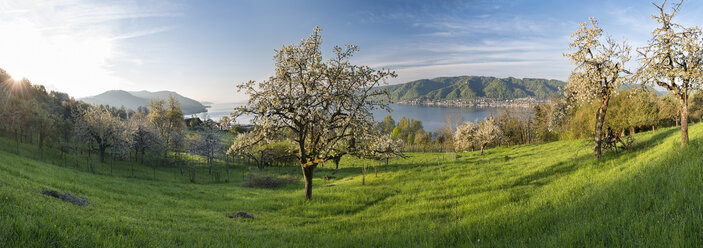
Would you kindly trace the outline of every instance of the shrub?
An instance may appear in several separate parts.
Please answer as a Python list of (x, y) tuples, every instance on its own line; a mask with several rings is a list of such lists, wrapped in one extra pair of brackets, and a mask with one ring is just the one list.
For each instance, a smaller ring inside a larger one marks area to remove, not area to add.
[(298, 180), (297, 178), (290, 176), (283, 178), (261, 172), (250, 171), (248, 174), (248, 179), (244, 185), (245, 187), (264, 188), (270, 188), (268, 189), (276, 188), (292, 183)]

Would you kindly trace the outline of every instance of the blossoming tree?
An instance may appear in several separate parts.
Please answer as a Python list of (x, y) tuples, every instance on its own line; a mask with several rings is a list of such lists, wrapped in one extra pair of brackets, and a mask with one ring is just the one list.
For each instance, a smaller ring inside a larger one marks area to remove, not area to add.
[[(357, 46), (347, 45), (343, 47), (335, 46), (333, 50), (333, 57), (326, 61), (322, 59), (320, 28), (315, 28), (313, 34), (296, 45), (283, 46), (280, 50), (276, 50), (274, 75), (266, 80), (259, 82), (250, 81), (238, 86), (240, 92), (245, 92), (250, 98), (247, 104), (236, 108), (233, 114), (235, 118), (245, 115), (253, 116), (253, 129), (247, 142), (254, 143), (273, 141), (282, 133), (292, 133), (293, 140), (297, 147), (296, 157), (300, 164), (305, 182), (305, 200), (311, 199), (312, 195), (313, 172), (317, 165), (337, 155), (334, 148), (338, 145), (346, 142), (363, 132), (373, 129), (373, 119), (371, 111), (379, 108), (388, 110), (389, 97), (387, 91), (377, 89), (387, 78), (396, 76), (395, 72), (387, 70), (376, 70), (366, 66), (352, 65), (348, 59), (358, 50)], [(248, 144), (238, 144), (244, 148)]]

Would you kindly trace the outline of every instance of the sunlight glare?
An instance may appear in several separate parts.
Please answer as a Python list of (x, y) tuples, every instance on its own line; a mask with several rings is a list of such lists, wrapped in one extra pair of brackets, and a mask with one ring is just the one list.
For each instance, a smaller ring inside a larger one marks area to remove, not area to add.
[[(110, 29), (104, 25), (92, 25), (69, 19), (61, 19), (76, 13), (62, 13), (58, 10), (40, 11), (44, 16), (15, 11), (8, 16), (0, 17), (0, 31), (6, 38), (0, 40), (0, 68), (4, 69), (15, 79), (27, 78), (34, 83), (44, 84), (51, 88), (52, 84), (57, 90), (71, 92), (77, 96), (84, 96), (95, 93), (98, 89), (118, 87), (125, 82), (111, 72), (110, 67), (119, 54)], [(0, 14), (4, 13), (0, 8)]]

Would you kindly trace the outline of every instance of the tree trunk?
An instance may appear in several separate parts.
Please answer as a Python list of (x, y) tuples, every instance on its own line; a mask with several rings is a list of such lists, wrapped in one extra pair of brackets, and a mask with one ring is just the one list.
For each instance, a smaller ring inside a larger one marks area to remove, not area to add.
[(183, 168), (184, 161), (182, 161), (181, 157), (180, 159), (180, 154), (178, 154), (178, 160), (177, 158), (180, 174), (182, 176), (184, 175)]
[(605, 96), (597, 114), (595, 129), (595, 134), (594, 138), (595, 142), (594, 153), (595, 157), (599, 159), (601, 157), (602, 135), (603, 135), (602, 128), (604, 123), (608, 105), (610, 95)]
[(90, 168), (91, 173), (95, 173), (93, 166), (92, 159), (92, 148), (89, 148), (88, 151), (88, 155), (87, 159), (89, 170)]
[(60, 158), (59, 158), (61, 161), (61, 166), (65, 166), (65, 158), (64, 153), (64, 149), (63, 145), (60, 149)]
[(99, 149), (99, 158), (101, 163), (104, 163), (105, 156), (105, 152), (106, 148), (105, 146), (100, 146)]
[[(43, 161), (43, 145), (45, 136), (42, 131), (40, 131), (39, 136), (38, 149), (39, 147), (40, 153), (40, 157)], [(44, 129), (42, 128), (40, 127), (40, 129)]]
[(17, 130), (15, 130), (16, 151), (17, 154), (19, 154), (19, 138)]
[(485, 145), (482, 144), (480, 148), (480, 155), (483, 155)]
[(688, 114), (687, 103), (686, 99), (681, 99), (680, 102), (681, 108), (680, 112), (681, 116), (681, 147), (684, 148), (689, 144), (688, 129)]
[(366, 165), (363, 165), (362, 168), (362, 185), (365, 185), (365, 179)]
[(74, 153), (75, 153), (74, 157), (75, 161), (75, 166), (77, 170), (79, 167), (79, 151), (77, 145), (78, 144), (74, 144)]
[(262, 150), (260, 153), (260, 158), (258, 162), (258, 166), (257, 166), (260, 170), (264, 168), (264, 159), (263, 161), (264, 156), (264, 152)]
[(305, 165), (301, 166), (303, 172), (305, 183), (305, 201), (307, 201), (311, 200), (312, 194), (313, 172), (315, 165), (303, 166)]
[(656, 125), (652, 125), (652, 131), (654, 135), (656, 133), (655, 126)]
[(230, 172), (229, 167), (230, 161), (229, 157), (225, 157), (225, 165), (227, 176), (227, 178), (226, 182), (229, 182), (230, 180)]
[(630, 135), (634, 135), (635, 133), (635, 127), (631, 127), (630, 130)]
[(195, 166), (191, 164), (190, 166), (189, 164), (189, 175), (190, 181), (191, 183), (195, 183), (195, 177), (196, 175)]

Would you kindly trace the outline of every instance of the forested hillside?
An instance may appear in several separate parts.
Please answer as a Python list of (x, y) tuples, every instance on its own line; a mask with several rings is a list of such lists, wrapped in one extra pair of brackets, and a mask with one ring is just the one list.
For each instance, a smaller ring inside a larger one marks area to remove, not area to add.
[(389, 90), (394, 101), (409, 100), (431, 100), (435, 101), (442, 100), (469, 100), (483, 98), (495, 99), (500, 100), (529, 97), (540, 99), (546, 99), (558, 95), (560, 90), (566, 83), (558, 80), (536, 79), (525, 78), (519, 79), (511, 77), (507, 78), (502, 78), (478, 76), (461, 76), (457, 77), (443, 77), (431, 79), (424, 79), (397, 85), (385, 86)]
[(112, 90), (95, 96), (79, 99), (85, 102), (96, 105), (107, 105), (119, 108), (119, 107), (123, 106), (128, 109), (136, 110), (140, 107), (145, 108), (149, 106), (149, 102), (153, 100), (167, 100), (170, 96), (174, 96), (180, 103), (184, 114), (189, 115), (207, 111), (204, 105), (197, 101), (174, 92), (170, 91), (160, 91), (156, 92), (142, 91), (134, 91)]

